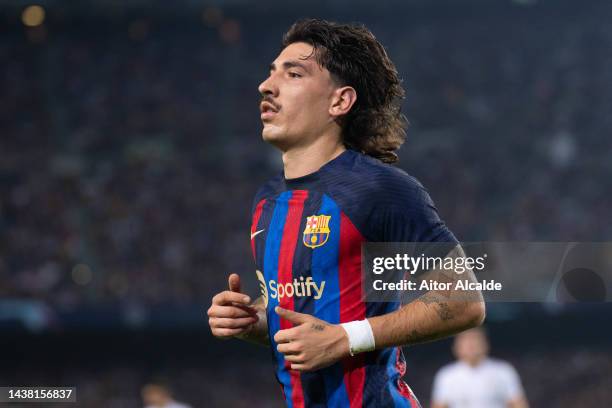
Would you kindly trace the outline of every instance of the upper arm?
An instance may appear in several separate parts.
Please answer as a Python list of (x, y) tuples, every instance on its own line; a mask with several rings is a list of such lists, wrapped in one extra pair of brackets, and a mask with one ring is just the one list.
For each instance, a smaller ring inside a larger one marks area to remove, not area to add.
[(520, 378), (515, 368), (508, 363), (505, 368), (504, 379), (504, 392), (508, 408), (527, 408), (528, 406), (521, 383)]
[[(433, 303), (437, 305), (436, 311), (442, 321), (450, 320), (454, 320), (456, 324), (455, 332), (461, 331), (482, 324), (485, 317), (485, 304), (480, 290), (474, 290), (458, 288), (458, 283), (460, 280), (465, 282), (472, 283), (477, 281), (473, 272), (470, 268), (466, 268), (459, 274), (453, 269), (436, 268), (425, 272), (419, 277), (419, 281), (433, 281), (446, 284), (444, 288), (438, 288), (430, 290), (417, 299), (426, 303)], [(458, 243), (450, 252), (443, 256), (445, 263), (448, 259), (452, 259), (455, 263), (457, 259), (465, 259), (465, 253)]]
[[(421, 279), (431, 279), (439, 282), (450, 283), (449, 290), (444, 290), (432, 291), (444, 295), (448, 300), (461, 301), (482, 301), (482, 296), (480, 290), (462, 290), (463, 285), (457, 289), (457, 281), (466, 281), (470, 283), (477, 282), (476, 277), (471, 267), (465, 263), (466, 256), (460, 244), (457, 244), (444, 255), (441, 255), (443, 268), (438, 267), (422, 271)], [(443, 247), (435, 250), (433, 256), (439, 256), (447, 251), (448, 247)]]
[[(378, 219), (378, 235), (381, 242), (410, 242), (410, 256), (417, 257), (422, 256), (446, 260), (451, 257), (455, 265), (464, 265), (466, 256), (459, 242), (440, 217), (433, 201), (425, 188), (413, 177), (405, 174), (390, 180), (389, 185), (378, 199), (379, 204)], [(457, 267), (452, 269), (435, 268), (428, 271), (421, 270), (421, 275), (413, 275), (413, 278), (428, 279), (447, 283), (451, 289), (443, 291), (431, 291), (421, 300), (425, 301), (429, 299), (445, 307), (438, 309), (443, 320), (450, 315), (444, 311), (452, 308), (452, 314), (458, 318), (460, 316), (465, 319), (464, 328), (473, 327), (483, 322), (485, 310), (481, 292), (477, 290), (469, 291), (455, 290), (457, 281), (461, 280), (472, 283), (477, 281), (471, 268), (462, 268), (461, 272)], [(417, 279), (417, 285), (421, 284)]]
[(381, 242), (412, 242), (425, 243), (438, 242), (457, 243), (458, 241), (442, 220), (434, 203), (426, 189), (415, 179), (406, 175), (405, 177), (391, 184), (380, 199), (380, 207), (377, 211), (379, 229), (378, 234)]

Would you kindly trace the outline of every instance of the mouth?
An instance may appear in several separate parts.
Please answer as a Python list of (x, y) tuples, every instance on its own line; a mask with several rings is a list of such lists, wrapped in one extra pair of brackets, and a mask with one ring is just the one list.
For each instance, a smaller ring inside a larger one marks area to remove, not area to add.
[(279, 110), (276, 106), (269, 102), (268, 102), (263, 101), (260, 105), (261, 119), (262, 121), (271, 119), (277, 114)]

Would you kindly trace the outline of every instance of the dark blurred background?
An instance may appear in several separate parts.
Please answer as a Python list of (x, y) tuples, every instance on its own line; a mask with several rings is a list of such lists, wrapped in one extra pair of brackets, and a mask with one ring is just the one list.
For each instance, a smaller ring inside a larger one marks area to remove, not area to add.
[[(447, 224), (462, 241), (607, 241), (612, 237), (612, 24), (612, 5), (609, 1), (521, 0), (403, 1), (375, 2), (339, 0), (330, 1), (253, 3), (243, 0), (154, 2), (97, 0), (28, 2), (0, 0), (0, 385), (75, 385), (80, 407), (139, 407), (141, 385), (160, 378), (171, 385), (178, 399), (197, 407), (274, 407), (283, 405), (267, 349), (212, 338), (204, 315), (213, 294), (225, 289), (229, 272), (240, 273), (251, 296), (258, 292), (248, 241), (251, 201), (258, 186), (281, 169), (279, 154), (260, 140), (257, 85), (266, 77), (269, 63), (278, 55), (282, 33), (300, 16), (364, 22), (386, 47), (402, 75), (407, 94), (403, 109), (411, 124), (399, 166), (418, 178), (429, 190)], [(493, 355), (509, 360), (518, 369), (532, 407), (612, 407), (612, 308), (607, 304), (489, 304), (487, 323)], [(405, 348), (408, 365), (407, 381), (427, 407), (434, 371), (452, 359), (449, 341)]]

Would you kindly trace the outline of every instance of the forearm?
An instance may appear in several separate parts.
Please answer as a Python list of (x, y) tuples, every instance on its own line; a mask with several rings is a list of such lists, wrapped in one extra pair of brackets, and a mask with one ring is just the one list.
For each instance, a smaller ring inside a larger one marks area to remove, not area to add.
[(248, 331), (243, 334), (236, 337), (242, 340), (261, 345), (266, 346), (270, 344), (268, 332), (266, 309), (262, 298), (258, 297), (250, 306), (257, 311), (258, 321), (254, 323)]
[[(391, 313), (385, 315), (373, 317), (368, 319), (372, 328), (375, 340), (376, 348), (407, 345), (440, 339), (481, 324), (484, 319), (485, 309), (483, 298), (479, 291), (429, 291), (419, 298)], [(460, 278), (475, 281), (476, 279), (472, 271), (468, 271), (461, 275), (457, 275), (454, 271), (447, 272), (434, 271), (429, 274), (442, 281), (453, 282)], [(446, 256), (453, 257), (465, 257), (462, 248), (458, 246)]]
[(484, 317), (484, 303), (476, 301), (472, 302), (458, 301), (447, 302), (434, 292), (428, 292), (420, 298), (402, 307), (396, 311), (385, 315), (373, 317), (368, 319), (371, 325), (375, 340), (376, 348), (407, 345), (440, 339), (481, 324)]

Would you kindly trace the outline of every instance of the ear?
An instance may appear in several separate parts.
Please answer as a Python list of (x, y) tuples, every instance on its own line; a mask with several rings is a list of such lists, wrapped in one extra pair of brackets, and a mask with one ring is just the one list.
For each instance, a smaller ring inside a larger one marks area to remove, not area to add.
[(336, 118), (347, 114), (355, 103), (357, 98), (357, 94), (354, 88), (349, 86), (346, 86), (335, 89), (333, 93), (332, 98), (332, 102), (330, 106), (329, 112), (331, 116)]

